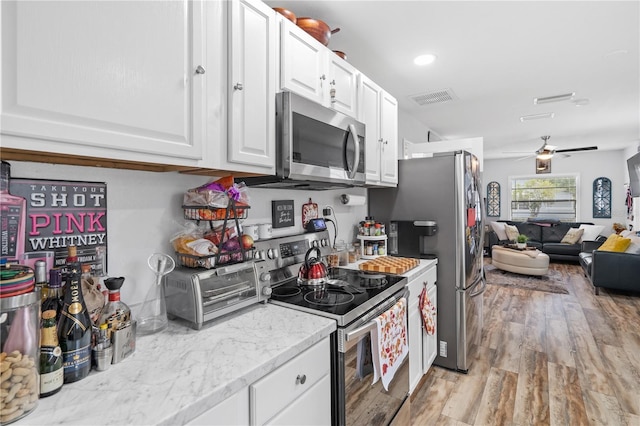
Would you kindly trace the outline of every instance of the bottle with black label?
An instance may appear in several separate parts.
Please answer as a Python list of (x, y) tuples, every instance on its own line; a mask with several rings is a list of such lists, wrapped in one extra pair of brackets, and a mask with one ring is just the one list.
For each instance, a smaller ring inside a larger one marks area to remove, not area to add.
[(76, 262), (67, 264), (66, 282), (64, 296), (64, 302), (58, 325), (59, 342), (63, 353), (64, 383), (70, 383), (83, 379), (89, 374), (91, 367), (91, 322), (84, 299), (81, 287), (81, 277), (80, 264)]
[(56, 326), (56, 314), (55, 310), (47, 310), (42, 313), (41, 341), (40, 350), (40, 397), (46, 397), (55, 394), (62, 388), (64, 381), (64, 375), (62, 351), (59, 345)]
[(59, 321), (63, 305), (62, 273), (60, 269), (54, 268), (49, 271), (49, 281), (47, 285), (47, 296), (42, 303), (42, 312), (49, 310), (54, 310), (56, 313), (56, 321)]

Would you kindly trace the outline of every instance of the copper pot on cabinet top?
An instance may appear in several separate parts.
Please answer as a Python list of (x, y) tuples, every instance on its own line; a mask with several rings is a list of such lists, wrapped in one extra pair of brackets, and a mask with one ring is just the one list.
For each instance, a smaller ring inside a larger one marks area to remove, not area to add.
[(336, 28), (332, 30), (330, 28), (326, 23), (320, 20), (315, 19), (308, 17), (301, 17), (297, 19), (296, 24), (305, 31), (321, 43), (326, 46), (328, 45), (332, 34), (340, 31), (340, 28)]
[(282, 15), (289, 20), (295, 24), (297, 23), (297, 19), (295, 14), (291, 11), (287, 9), (279, 7), (274, 7), (273, 10), (274, 10)]

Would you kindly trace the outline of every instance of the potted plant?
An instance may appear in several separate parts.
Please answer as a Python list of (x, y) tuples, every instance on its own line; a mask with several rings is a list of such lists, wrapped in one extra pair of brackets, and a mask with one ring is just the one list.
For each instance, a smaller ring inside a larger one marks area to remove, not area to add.
[(519, 234), (516, 239), (516, 245), (518, 249), (525, 249), (526, 247), (526, 243), (528, 239), (528, 237), (527, 236), (523, 234)]

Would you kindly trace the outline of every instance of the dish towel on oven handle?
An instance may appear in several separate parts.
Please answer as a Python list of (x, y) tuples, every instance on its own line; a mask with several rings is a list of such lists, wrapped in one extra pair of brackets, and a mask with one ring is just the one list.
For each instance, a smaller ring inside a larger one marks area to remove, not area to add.
[(435, 320), (437, 313), (436, 309), (433, 304), (430, 300), (427, 290), (426, 285), (419, 296), (419, 306), (421, 315), (423, 322), (423, 326), (426, 333), (430, 335), (434, 335), (436, 330), (435, 324)]
[(384, 389), (388, 390), (389, 385), (401, 364), (408, 353), (407, 334), (407, 303), (406, 298), (402, 297), (395, 305), (375, 319), (376, 324), (376, 328), (371, 334), (371, 340), (374, 371), (373, 384), (381, 378)]

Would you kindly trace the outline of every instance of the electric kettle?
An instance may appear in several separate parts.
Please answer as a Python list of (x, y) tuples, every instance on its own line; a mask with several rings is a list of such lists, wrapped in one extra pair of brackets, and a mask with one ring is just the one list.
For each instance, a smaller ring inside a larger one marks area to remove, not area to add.
[[(322, 262), (320, 250), (316, 247), (312, 247), (306, 252), (304, 264), (300, 267), (298, 275), (298, 285), (315, 286), (323, 285), (327, 277), (328, 271), (326, 265)], [(310, 257), (311, 253), (315, 251), (317, 256), (318, 257)]]

